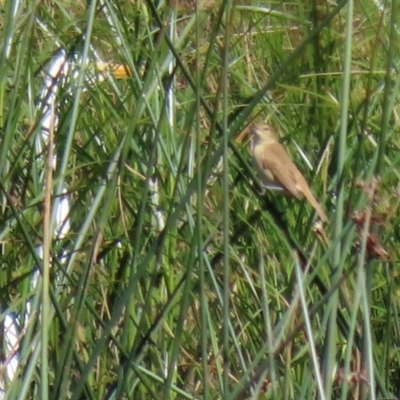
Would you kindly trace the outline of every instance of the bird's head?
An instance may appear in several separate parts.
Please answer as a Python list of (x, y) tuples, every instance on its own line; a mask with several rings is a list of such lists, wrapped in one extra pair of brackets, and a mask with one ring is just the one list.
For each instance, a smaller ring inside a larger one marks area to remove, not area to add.
[(255, 123), (251, 125), (251, 132), (253, 136), (253, 140), (257, 142), (258, 143), (263, 142), (261, 143), (265, 144), (273, 143), (279, 140), (273, 128), (270, 126), (266, 124), (257, 124)]

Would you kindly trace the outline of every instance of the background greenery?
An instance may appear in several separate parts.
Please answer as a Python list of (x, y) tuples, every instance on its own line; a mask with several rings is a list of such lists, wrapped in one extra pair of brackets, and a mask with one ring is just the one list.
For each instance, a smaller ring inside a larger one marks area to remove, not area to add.
[[(85, 3), (81, 1), (1, 2), (0, 80), (1, 306), (2, 349), (0, 375), (5, 399), (242, 399), (246, 398), (285, 399), (394, 399), (399, 395), (400, 332), (397, 261), (399, 249), (399, 60), (398, 1), (380, 3), (369, 0), (330, 2), (325, 0), (281, 2), (178, 1), (172, 4), (112, 0)], [(309, 204), (261, 190), (250, 161), (247, 141), (241, 135), (251, 120), (270, 122), (278, 131), (329, 216), (325, 239)], [(59, 85), (54, 133), (56, 169), (46, 157), (52, 146), (38, 149), (44, 108), (40, 101), (46, 69), (64, 49), (70, 70), (53, 83)], [(53, 233), (49, 218), (64, 189), (68, 193), (70, 230), (65, 237)], [(104, 61), (126, 66), (124, 80), (120, 73), (103, 74), (96, 65), (96, 52)], [(10, 319), (17, 328), (15, 348), (10, 349)], [(16, 373), (10, 371), (13, 355), (19, 356)]]

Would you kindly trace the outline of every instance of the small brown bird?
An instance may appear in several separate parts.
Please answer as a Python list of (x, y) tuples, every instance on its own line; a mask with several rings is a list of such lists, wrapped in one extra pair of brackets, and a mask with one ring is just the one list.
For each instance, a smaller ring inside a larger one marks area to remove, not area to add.
[(267, 187), (281, 189), (298, 199), (306, 198), (316, 211), (322, 221), (327, 222), (328, 218), (320, 205), (312, 193), (305, 179), (301, 173), (297, 168), (280, 142), (273, 128), (265, 124), (252, 124), (251, 129), (252, 134), (251, 145), (251, 150), (254, 162), (263, 183)]

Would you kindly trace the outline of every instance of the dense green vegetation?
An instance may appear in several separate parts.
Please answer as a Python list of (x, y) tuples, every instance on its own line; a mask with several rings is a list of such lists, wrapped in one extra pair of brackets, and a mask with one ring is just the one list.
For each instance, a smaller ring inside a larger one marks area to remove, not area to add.
[[(143, 1), (76, 2), (77, 1), (1, 2), (0, 65), (0, 152), (1, 332), (2, 345), (0, 382), (7, 399), (373, 399), (395, 399), (399, 394), (400, 340), (398, 257), (399, 248), (399, 61), (398, 2), (379, 4), (370, 0), (264, 2), (179, 1), (169, 5)], [(262, 189), (250, 158), (246, 126), (252, 121), (266, 121), (274, 126), (331, 220), (322, 227), (309, 204)], [(43, 89), (46, 72), (62, 50), (69, 68), (55, 75), (51, 87)], [(48, 133), (43, 134), (43, 118), (54, 87), (59, 87)], [(64, 234), (55, 233), (55, 211), (63, 198), (70, 206), (63, 218)], [(19, 361), (14, 375), (9, 371), (17, 353)], [(17, 326), (13, 350), (6, 345)], [(99, 57), (109, 65), (104, 72)], [(58, 160), (53, 170), (52, 151)]]

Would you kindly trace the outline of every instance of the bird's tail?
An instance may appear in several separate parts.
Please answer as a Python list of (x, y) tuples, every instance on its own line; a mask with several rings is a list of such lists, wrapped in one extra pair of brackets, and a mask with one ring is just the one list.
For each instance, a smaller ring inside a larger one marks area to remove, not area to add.
[(307, 191), (304, 194), (307, 199), (316, 211), (319, 216), (323, 222), (328, 222), (328, 218), (324, 211), (318, 202), (315, 198), (311, 191)]

